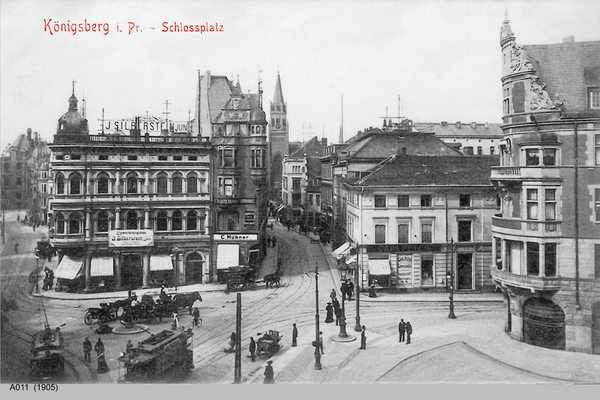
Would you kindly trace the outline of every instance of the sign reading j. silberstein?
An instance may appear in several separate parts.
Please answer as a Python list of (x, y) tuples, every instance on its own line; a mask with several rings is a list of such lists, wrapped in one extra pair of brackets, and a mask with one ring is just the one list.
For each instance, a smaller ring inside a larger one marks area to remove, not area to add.
[(152, 230), (113, 230), (109, 232), (109, 247), (146, 247), (154, 245), (154, 235)]
[(216, 241), (257, 241), (258, 239), (258, 235), (256, 234), (214, 234), (213, 236), (213, 240)]

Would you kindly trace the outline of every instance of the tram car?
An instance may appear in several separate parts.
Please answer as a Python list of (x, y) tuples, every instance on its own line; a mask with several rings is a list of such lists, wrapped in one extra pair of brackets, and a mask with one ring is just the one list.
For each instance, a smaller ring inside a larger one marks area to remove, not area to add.
[(177, 380), (194, 368), (193, 361), (193, 332), (189, 329), (184, 331), (164, 330), (141, 341), (134, 347), (119, 357), (119, 383), (142, 383)]
[(29, 376), (33, 381), (42, 380), (61, 380), (64, 376), (65, 351), (62, 334), (59, 328), (52, 330), (48, 324), (43, 331), (34, 334), (31, 345), (30, 368)]

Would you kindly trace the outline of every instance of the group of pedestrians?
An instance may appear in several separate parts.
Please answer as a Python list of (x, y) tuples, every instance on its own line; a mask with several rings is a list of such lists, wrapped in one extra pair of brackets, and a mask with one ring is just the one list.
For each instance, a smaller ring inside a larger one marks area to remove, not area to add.
[(406, 344), (410, 344), (411, 342), (412, 326), (410, 322), (409, 321), (405, 322), (404, 323), (404, 319), (401, 319), (398, 326), (399, 334), (399, 342), (404, 342), (406, 337)]
[[(100, 337), (98, 340), (93, 348), (97, 354), (97, 362), (98, 360), (97, 371), (99, 373), (104, 373), (110, 371), (106, 361), (105, 356), (105, 347)], [(89, 363), (91, 362), (91, 358), (92, 344), (88, 337), (86, 337), (83, 343), (84, 360)]]

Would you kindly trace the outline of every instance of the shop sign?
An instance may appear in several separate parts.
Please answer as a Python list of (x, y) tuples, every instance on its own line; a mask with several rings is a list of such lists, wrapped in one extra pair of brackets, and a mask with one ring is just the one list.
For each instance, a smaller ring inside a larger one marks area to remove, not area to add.
[(212, 237), (214, 241), (257, 241), (258, 239), (258, 235), (256, 234), (216, 234)]
[(148, 247), (154, 245), (154, 232), (151, 230), (113, 230), (109, 232), (109, 247)]
[(397, 274), (398, 272), (398, 283), (405, 285), (412, 285), (412, 255), (398, 255)]

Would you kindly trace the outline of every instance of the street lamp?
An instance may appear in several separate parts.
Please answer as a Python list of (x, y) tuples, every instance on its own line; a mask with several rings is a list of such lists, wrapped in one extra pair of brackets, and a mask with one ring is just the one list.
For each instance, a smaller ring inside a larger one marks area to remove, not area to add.
[(355, 332), (362, 332), (362, 328), (360, 320), (359, 307), (360, 298), (359, 281), (359, 273), (358, 260), (357, 258), (357, 262), (355, 274), (354, 278), (355, 282), (355, 287), (356, 293), (355, 291), (356, 313), (356, 322), (355, 329), (354, 327)]
[(450, 267), (450, 271), (447, 276), (447, 281), (450, 282), (449, 312), (448, 319), (455, 319), (456, 317), (454, 313), (454, 302), (453, 298), (454, 292), (454, 264), (453, 257), (454, 253), (453, 246), (453, 238), (451, 238), (450, 244), (451, 258)]
[(320, 336), (319, 317), (319, 313), (318, 290), (318, 263), (315, 266), (315, 297), (316, 303), (315, 326), (315, 351), (314, 355), (315, 357), (315, 361), (314, 370), (322, 370), (321, 360), (320, 362), (321, 357), (320, 350)]
[(179, 258), (180, 250), (177, 246), (175, 246), (172, 251), (174, 252), (170, 255), (173, 261), (174, 266), (175, 286), (175, 292), (177, 292), (178, 288), (178, 262)]

